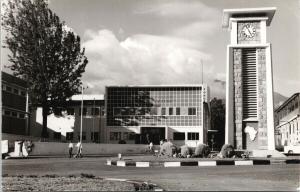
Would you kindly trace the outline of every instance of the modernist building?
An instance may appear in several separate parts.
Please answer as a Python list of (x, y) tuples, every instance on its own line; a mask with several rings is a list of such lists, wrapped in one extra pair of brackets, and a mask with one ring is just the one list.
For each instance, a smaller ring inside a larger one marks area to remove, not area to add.
[[(104, 142), (105, 128), (104, 103), (104, 95), (75, 95), (67, 102), (68, 106), (67, 110), (62, 113), (62, 115), (58, 115), (52, 114), (48, 115), (48, 126), (49, 140), (64, 141), (71, 141), (76, 142), (79, 140), (80, 136), (81, 118), (82, 120), (82, 142)], [(37, 137), (41, 137), (42, 125), (42, 108), (37, 108), (32, 114), (32, 128), (31, 135)], [(83, 99), (83, 104), (82, 119), (81, 116), (81, 102)]]
[(158, 145), (161, 139), (170, 139), (175, 144), (181, 145), (186, 144), (190, 146), (195, 146), (199, 143), (207, 143), (207, 132), (209, 124), (208, 104), (209, 98), (209, 91), (207, 85), (156, 85), (152, 86), (110, 86), (106, 87), (105, 101), (106, 111), (106, 125), (107, 133), (106, 138), (108, 143), (117, 143), (123, 139), (126, 143), (147, 144), (151, 142)]
[(230, 43), (227, 47), (227, 63), (226, 96), (226, 123), (225, 142), (234, 145), (237, 149), (258, 150), (275, 150), (274, 127), (273, 94), (273, 88), (271, 50), (271, 44), (267, 42), (266, 37), (267, 26), (270, 26), (271, 22), (277, 8), (272, 7), (270, 8), (257, 8), (235, 9), (225, 9), (223, 13), (223, 27), (229, 29), (231, 39)]
[(275, 119), (276, 131), (280, 137), (279, 138), (279, 142), (275, 144), (283, 146), (294, 145), (300, 142), (300, 93), (295, 93), (281, 105), (275, 110)]
[(26, 111), (26, 97), (27, 99), (26, 81), (20, 79), (14, 76), (4, 72), (2, 72), (2, 133), (12, 134), (17, 135), (27, 135), (29, 131), (27, 122), (28, 114)]

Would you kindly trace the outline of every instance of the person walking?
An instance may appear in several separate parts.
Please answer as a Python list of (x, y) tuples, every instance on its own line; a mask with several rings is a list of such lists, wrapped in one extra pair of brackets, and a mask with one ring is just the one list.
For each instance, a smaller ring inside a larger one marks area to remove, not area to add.
[(76, 158), (77, 157), (82, 157), (82, 145), (80, 141), (76, 144), (77, 150)]
[(72, 152), (73, 150), (73, 144), (70, 140), (69, 144), (68, 149), (69, 147), (69, 158), (71, 158), (73, 154)]
[(154, 143), (150, 142), (149, 147), (149, 151), (152, 152), (153, 152), (153, 144)]

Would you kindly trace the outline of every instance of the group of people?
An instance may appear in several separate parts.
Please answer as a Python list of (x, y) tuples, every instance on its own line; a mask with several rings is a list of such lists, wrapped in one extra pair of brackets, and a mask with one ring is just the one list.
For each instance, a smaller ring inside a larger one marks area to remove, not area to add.
[[(76, 158), (81, 158), (82, 156), (82, 143), (79, 141), (76, 145), (76, 154), (74, 156)], [(73, 157), (73, 143), (70, 141), (69, 144), (68, 149), (69, 147), (69, 158)]]

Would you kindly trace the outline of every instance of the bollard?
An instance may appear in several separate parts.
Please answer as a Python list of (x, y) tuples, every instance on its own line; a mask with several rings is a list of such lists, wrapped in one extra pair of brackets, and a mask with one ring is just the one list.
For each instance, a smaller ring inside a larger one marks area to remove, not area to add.
[(122, 154), (120, 152), (118, 155), (119, 160), (123, 159), (122, 158)]

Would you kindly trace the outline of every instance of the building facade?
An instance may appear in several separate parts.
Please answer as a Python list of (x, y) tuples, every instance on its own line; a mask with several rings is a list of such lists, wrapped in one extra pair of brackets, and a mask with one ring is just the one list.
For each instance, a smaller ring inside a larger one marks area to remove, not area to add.
[[(48, 115), (47, 123), (49, 136), (48, 140), (61, 141), (70, 141), (75, 142), (79, 141), (80, 137), (81, 129), (81, 118), (82, 120), (82, 142), (93, 142), (97, 143), (104, 142), (105, 128), (104, 99), (104, 95), (75, 95), (68, 101), (66, 101), (68, 104), (67, 110), (62, 112), (62, 115), (58, 115), (52, 114)], [(42, 108), (38, 108), (33, 110), (31, 119), (32, 123), (32, 129), (30, 134), (36, 137), (40, 137), (42, 130)], [(83, 98), (83, 104), (82, 119), (81, 116), (81, 102)]]
[(110, 86), (106, 87), (105, 101), (106, 113), (106, 141), (110, 143), (118, 143), (121, 139), (127, 143), (146, 144), (150, 143), (159, 144), (160, 140), (169, 139), (174, 143), (180, 145), (186, 144), (190, 146), (195, 146), (199, 143), (207, 143), (207, 132), (209, 124), (208, 104), (209, 98), (209, 90), (207, 85), (185, 85), (167, 86), (162, 85), (160, 86)]
[(278, 142), (275, 144), (278, 146), (282, 146), (295, 145), (300, 143), (300, 93), (295, 93), (281, 105), (275, 110), (275, 118), (276, 132), (279, 137)]
[[(82, 142), (105, 143), (105, 120), (104, 95), (84, 95), (83, 100), (82, 123)], [(80, 137), (81, 117), (81, 99), (82, 99), (81, 95), (77, 95), (72, 97), (72, 102), (68, 110), (74, 115), (75, 119), (73, 132), (66, 132), (66, 140), (78, 141)]]
[(26, 105), (27, 96), (26, 81), (20, 79), (14, 76), (4, 72), (0, 75), (2, 76), (2, 133), (12, 134), (19, 135), (28, 135), (29, 130), (28, 129), (28, 114), (26, 110), (27, 106)]

